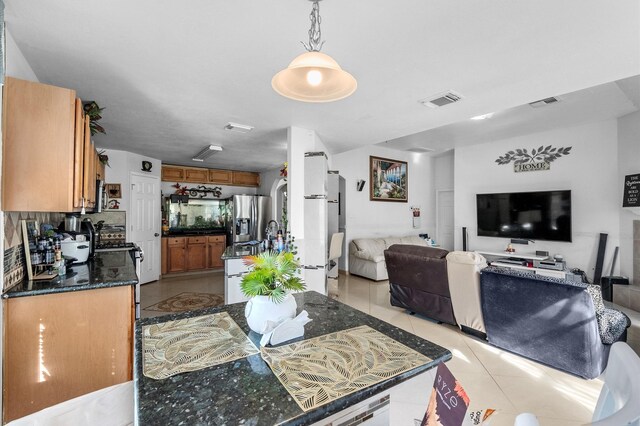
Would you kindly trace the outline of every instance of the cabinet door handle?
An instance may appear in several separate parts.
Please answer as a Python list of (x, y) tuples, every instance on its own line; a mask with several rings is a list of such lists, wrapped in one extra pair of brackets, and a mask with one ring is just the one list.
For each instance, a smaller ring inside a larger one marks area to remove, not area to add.
[(157, 237), (161, 234), (158, 233), (154, 233), (154, 236)]

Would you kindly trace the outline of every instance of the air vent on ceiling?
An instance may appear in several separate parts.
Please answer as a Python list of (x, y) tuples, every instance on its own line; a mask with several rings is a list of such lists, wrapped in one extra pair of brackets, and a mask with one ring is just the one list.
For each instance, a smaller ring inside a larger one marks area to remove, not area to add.
[(420, 147), (411, 147), (413, 148), (408, 148), (406, 151), (417, 153), (424, 153), (433, 152), (434, 150), (435, 149)]
[(450, 104), (457, 102), (465, 98), (460, 94), (450, 90), (449, 91), (427, 98), (417, 101), (425, 106), (433, 108), (441, 107)]
[(541, 107), (555, 103), (560, 102), (561, 99), (557, 97), (550, 97), (541, 100), (529, 103), (530, 106), (536, 108)]

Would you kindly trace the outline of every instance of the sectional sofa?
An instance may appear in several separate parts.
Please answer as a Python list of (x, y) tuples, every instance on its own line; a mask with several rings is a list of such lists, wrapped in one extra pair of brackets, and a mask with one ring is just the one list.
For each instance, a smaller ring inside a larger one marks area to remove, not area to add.
[(490, 344), (569, 373), (589, 379), (597, 377), (606, 366), (611, 343), (626, 340), (626, 330), (630, 323), (624, 313), (606, 307), (602, 300), (600, 287), (566, 280), (538, 275), (532, 272), (491, 266), (483, 267), (484, 258), (476, 253), (454, 252), (433, 248), (408, 245), (393, 245), (384, 252), (389, 277), (391, 305), (405, 308), (414, 313), (419, 313), (439, 322), (459, 325), (465, 332), (487, 340)]
[(412, 236), (371, 238), (361, 238), (353, 239), (349, 244), (349, 273), (367, 278), (375, 281), (388, 280), (388, 275), (385, 262), (384, 251), (392, 245), (398, 244), (424, 246), (428, 246), (427, 242), (423, 239), (417, 236)]

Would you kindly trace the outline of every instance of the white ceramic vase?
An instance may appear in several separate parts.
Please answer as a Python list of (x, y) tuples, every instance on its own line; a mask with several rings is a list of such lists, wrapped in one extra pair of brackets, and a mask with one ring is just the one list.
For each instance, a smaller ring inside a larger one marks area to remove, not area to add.
[(265, 329), (268, 321), (276, 323), (284, 319), (295, 319), (297, 306), (295, 299), (292, 294), (288, 294), (281, 303), (275, 303), (267, 296), (255, 296), (248, 301), (245, 310), (245, 316), (250, 329), (255, 332), (261, 334), (270, 331)]

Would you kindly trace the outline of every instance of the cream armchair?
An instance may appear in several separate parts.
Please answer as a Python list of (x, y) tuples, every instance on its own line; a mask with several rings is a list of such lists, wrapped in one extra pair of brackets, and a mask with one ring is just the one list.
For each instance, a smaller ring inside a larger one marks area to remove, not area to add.
[(479, 254), (474, 252), (452, 251), (446, 257), (449, 286), (454, 313), (459, 326), (464, 332), (478, 336), (486, 339), (486, 331), (481, 308), (480, 291), (480, 270), (486, 266), (486, 259)]

